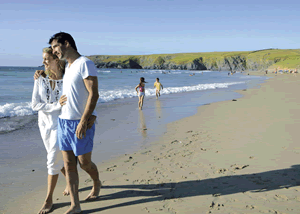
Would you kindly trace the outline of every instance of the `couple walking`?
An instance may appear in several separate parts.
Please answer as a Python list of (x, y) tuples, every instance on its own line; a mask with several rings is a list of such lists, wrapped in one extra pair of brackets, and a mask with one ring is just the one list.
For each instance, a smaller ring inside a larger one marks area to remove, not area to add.
[[(61, 32), (51, 37), (49, 41), (51, 47), (43, 49), (43, 63), (45, 66), (45, 74), (41, 71), (36, 71), (32, 102), (32, 106), (33, 110), (38, 111), (38, 122), (41, 135), (47, 151), (48, 185), (48, 191), (45, 202), (38, 214), (49, 213), (53, 207), (53, 192), (57, 182), (60, 169), (66, 178), (67, 186), (63, 194), (70, 195), (71, 201), (71, 207), (67, 210), (66, 214), (81, 213), (81, 209), (79, 201), (78, 190), (79, 180), (77, 168), (77, 162), (79, 162), (80, 167), (89, 174), (93, 181), (93, 188), (85, 200), (95, 200), (99, 195), (101, 184), (97, 167), (91, 160), (93, 145), (93, 141), (95, 130), (96, 113), (95, 109), (99, 95), (97, 73), (94, 63), (87, 58), (79, 54), (73, 37), (69, 34)], [(61, 154), (63, 162), (58, 159)]]

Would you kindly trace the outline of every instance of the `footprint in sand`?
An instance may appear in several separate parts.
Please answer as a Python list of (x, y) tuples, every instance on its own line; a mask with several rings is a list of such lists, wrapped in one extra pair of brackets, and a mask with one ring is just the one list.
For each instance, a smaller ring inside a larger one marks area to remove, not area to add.
[(89, 183), (92, 182), (92, 179), (87, 179), (86, 178), (85, 183)]
[(227, 170), (227, 169), (223, 168), (216, 171), (219, 173), (224, 173), (229, 170)]
[(300, 197), (296, 197), (293, 199), (300, 202)]
[(284, 201), (288, 201), (289, 200), (287, 196), (283, 195), (276, 194), (274, 198), (275, 200)]
[(246, 208), (251, 209), (255, 209), (255, 206), (251, 205), (246, 205)]
[(118, 166), (117, 165), (113, 165), (115, 166), (109, 167), (105, 170), (107, 171), (114, 171), (114, 168)]
[(179, 142), (178, 140), (175, 140), (171, 142), (171, 144), (175, 144)]
[(146, 154), (147, 155), (152, 151), (150, 150), (147, 151), (140, 154)]
[(234, 170), (240, 170), (245, 168), (249, 166), (250, 165), (239, 165), (235, 164), (230, 166), (234, 168)]

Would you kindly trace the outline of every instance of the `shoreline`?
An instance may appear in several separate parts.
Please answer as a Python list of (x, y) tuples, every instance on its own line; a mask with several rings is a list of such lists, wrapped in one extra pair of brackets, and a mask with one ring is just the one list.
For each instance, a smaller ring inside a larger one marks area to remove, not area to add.
[[(275, 136), (264, 135), (265, 144), (259, 144), (249, 137), (249, 126), (260, 133), (260, 129), (252, 127), (257, 116), (263, 130), (265, 122), (271, 117), (263, 119), (260, 110), (265, 110), (266, 106), (261, 107), (256, 99), (253, 105), (248, 101), (261, 95), (271, 82), (276, 81), (277, 76), (272, 79), (267, 80), (257, 89), (248, 89), (244, 91), (238, 91), (244, 96), (235, 102), (229, 101), (223, 101), (198, 107), (195, 115), (172, 122), (167, 125), (167, 132), (157, 141), (130, 155), (123, 155), (97, 165), (103, 185), (99, 200), (95, 202), (82, 203), (83, 213), (97, 213), (104, 210), (108, 213), (130, 212), (137, 213), (196, 213), (216, 212), (225, 213), (233, 212), (242, 213), (257, 213), (259, 209), (263, 211), (261, 202), (255, 200), (253, 194), (260, 194), (259, 197), (266, 198), (263, 203), (275, 197), (275, 203), (267, 202), (276, 207), (277, 211), (284, 212), (276, 203), (289, 201), (289, 205), (297, 200), (297, 188), (292, 181), (288, 182), (295, 194), (291, 197), (293, 192), (289, 195), (281, 193), (282, 189), (277, 187), (274, 191), (281, 192), (268, 197), (259, 193), (251, 193), (251, 190), (256, 190), (255, 185), (251, 180), (265, 185), (257, 187), (265, 187), (268, 182), (255, 176), (255, 173), (273, 180), (268, 174), (281, 173), (280, 168), (274, 165), (270, 158), (274, 159), (274, 154), (268, 153), (266, 158), (264, 152), (256, 151), (264, 148), (268, 151), (270, 145), (269, 138), (276, 141), (278, 137), (276, 134), (280, 133), (280, 129), (276, 130)], [(23, 199), (18, 200), (20, 206), (15, 208), (8, 204), (4, 207), (10, 207), (9, 213), (17, 213), (22, 207), (23, 213), (30, 213), (38, 211), (43, 202), (46, 191), (46, 187), (42, 190), (26, 193), (26, 204)], [(56, 199), (54, 213), (61, 213), (65, 211), (69, 204), (69, 197), (60, 196), (66, 182), (60, 178), (54, 195)], [(89, 177), (80, 170), (80, 199), (88, 194), (91, 185)], [(245, 128), (240, 127), (238, 123), (245, 112), (234, 112), (232, 108), (238, 107), (254, 113), (249, 122), (241, 121)], [(285, 164), (278, 162), (285, 174), (298, 173), (289, 169), (294, 163)], [(285, 81), (295, 82), (299, 77), (277, 75)], [(276, 144), (276, 154), (285, 153), (288, 147), (284, 149)], [(284, 210), (288, 213), (298, 213), (298, 207), (293, 207), (290, 211)], [(251, 132), (253, 138), (258, 140), (261, 136)], [(249, 188), (243, 188), (242, 181), (246, 181)], [(279, 116), (286, 116), (285, 112), (278, 111)], [(258, 99), (261, 104), (266, 104), (263, 98)], [(275, 112), (271, 111), (262, 112), (267, 115)], [(261, 160), (265, 161), (263, 169)], [(293, 151), (294, 158), (298, 154)], [(272, 93), (270, 98), (275, 98)], [(289, 154), (289, 160), (293, 155)], [(240, 143), (241, 139), (246, 142)], [(231, 118), (225, 120), (226, 116)], [(221, 122), (226, 121), (227, 125)], [(234, 198), (230, 198), (233, 193)], [(293, 202), (292, 197), (296, 198)], [(265, 172), (268, 168), (269, 172)]]

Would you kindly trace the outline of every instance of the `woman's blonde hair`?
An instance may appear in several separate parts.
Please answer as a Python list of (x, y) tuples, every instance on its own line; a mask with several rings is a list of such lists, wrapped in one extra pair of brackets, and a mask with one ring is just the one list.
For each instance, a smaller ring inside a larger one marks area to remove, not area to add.
[[(55, 55), (54, 55), (52, 51), (53, 51), (51, 47), (45, 47), (47, 48), (43, 48), (43, 53), (47, 53), (53, 57), (53, 59), (57, 59), (59, 58)], [(59, 60), (58, 62), (58, 66), (60, 70), (64, 75), (65, 72), (65, 68), (66, 62), (63, 60)], [(45, 71), (46, 74), (49, 75), (49, 71)]]

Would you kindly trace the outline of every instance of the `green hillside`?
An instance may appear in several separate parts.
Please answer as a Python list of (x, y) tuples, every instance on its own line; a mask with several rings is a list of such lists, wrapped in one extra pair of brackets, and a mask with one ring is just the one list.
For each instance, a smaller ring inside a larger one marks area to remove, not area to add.
[(97, 67), (112, 68), (132, 68), (155, 69), (175, 69), (214, 70), (252, 70), (273, 69), (277, 68), (284, 69), (300, 69), (300, 49), (265, 49), (267, 50), (231, 52), (211, 52), (164, 54), (140, 55), (93, 55), (88, 57), (95, 62)]

